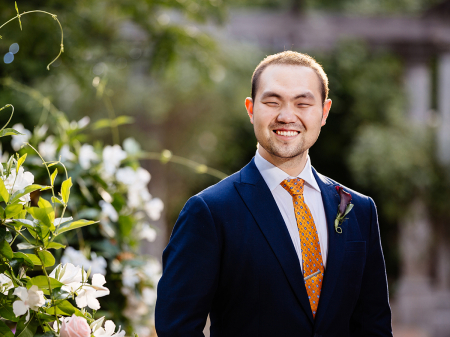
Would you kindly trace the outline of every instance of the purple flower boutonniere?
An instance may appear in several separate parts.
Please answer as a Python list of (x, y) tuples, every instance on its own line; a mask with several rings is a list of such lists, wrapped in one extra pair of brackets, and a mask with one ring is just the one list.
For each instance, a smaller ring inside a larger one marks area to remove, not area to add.
[(340, 227), (344, 221), (345, 220), (345, 216), (351, 211), (354, 205), (351, 202), (352, 197), (350, 193), (346, 192), (341, 186), (335, 186), (336, 189), (339, 194), (340, 198), (340, 203), (338, 207), (338, 212), (335, 221), (334, 226), (335, 224), (335, 231), (340, 234), (342, 233), (342, 228)]

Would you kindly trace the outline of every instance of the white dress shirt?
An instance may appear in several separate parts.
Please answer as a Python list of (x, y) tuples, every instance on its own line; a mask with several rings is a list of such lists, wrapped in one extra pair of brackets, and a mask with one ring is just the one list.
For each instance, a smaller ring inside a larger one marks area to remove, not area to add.
[(291, 179), (300, 178), (305, 181), (303, 194), (305, 202), (311, 211), (318, 234), (323, 262), (324, 269), (326, 266), (328, 243), (328, 232), (324, 207), (320, 189), (312, 172), (311, 164), (309, 156), (306, 164), (302, 172), (296, 177), (292, 177), (282, 170), (266, 160), (256, 150), (255, 160), (255, 164), (269, 188), (281, 213), (290, 235), (299, 260), (300, 266), (302, 269), (302, 257), (299, 233), (296, 220), (292, 197), (280, 184), (285, 179)]

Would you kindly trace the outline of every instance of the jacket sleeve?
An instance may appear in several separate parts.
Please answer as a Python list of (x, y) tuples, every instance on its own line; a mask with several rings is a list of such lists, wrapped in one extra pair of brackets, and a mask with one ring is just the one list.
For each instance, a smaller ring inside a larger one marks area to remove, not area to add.
[(220, 264), (220, 252), (219, 241), (213, 218), (207, 205), (201, 197), (195, 195), (186, 204), (181, 212), (175, 225), (168, 245), (163, 253), (163, 273), (157, 288), (157, 299), (155, 315), (155, 324), (158, 337), (197, 337), (204, 336), (203, 331), (217, 287)]
[(391, 314), (384, 258), (381, 245), (378, 220), (376, 208), (372, 199), (370, 199), (371, 217), (369, 238), (368, 241), (368, 253), (362, 281), (360, 293), (355, 309), (350, 322), (350, 331), (352, 337), (367, 337), (371, 336), (384, 337), (392, 336), (391, 319)]

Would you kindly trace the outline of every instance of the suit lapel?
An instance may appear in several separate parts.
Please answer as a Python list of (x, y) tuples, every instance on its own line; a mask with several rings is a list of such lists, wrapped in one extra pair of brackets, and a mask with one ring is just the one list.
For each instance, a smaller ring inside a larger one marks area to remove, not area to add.
[(321, 191), (326, 217), (328, 233), (328, 253), (326, 266), (318, 309), (315, 319), (315, 325), (318, 326), (325, 316), (326, 309), (332, 297), (336, 282), (339, 276), (344, 256), (345, 250), (346, 235), (348, 231), (345, 227), (347, 227), (350, 220), (346, 220), (343, 225), (343, 232), (340, 234), (335, 231), (334, 224), (340, 199), (335, 189), (336, 184), (322, 175), (319, 175), (313, 168), (313, 173)]
[(313, 317), (305, 287), (304, 288), (303, 277), (298, 258), (289, 233), (271, 192), (261, 175), (255, 164), (253, 159), (248, 165), (241, 170), (241, 179), (240, 183), (235, 183), (236, 189), (247, 206), (278, 260), (296, 296), (310, 320), (313, 322)]

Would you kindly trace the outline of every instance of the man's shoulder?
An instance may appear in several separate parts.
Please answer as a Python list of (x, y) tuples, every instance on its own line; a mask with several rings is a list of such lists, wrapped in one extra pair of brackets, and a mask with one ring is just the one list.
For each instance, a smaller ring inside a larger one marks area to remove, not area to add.
[(240, 172), (242, 171), (238, 171), (233, 174), (227, 177), (215, 184), (210, 186), (196, 194), (195, 196), (203, 199), (206, 201), (213, 201), (219, 199), (225, 199), (231, 195), (235, 196), (236, 191), (235, 187), (235, 183), (240, 182)]

